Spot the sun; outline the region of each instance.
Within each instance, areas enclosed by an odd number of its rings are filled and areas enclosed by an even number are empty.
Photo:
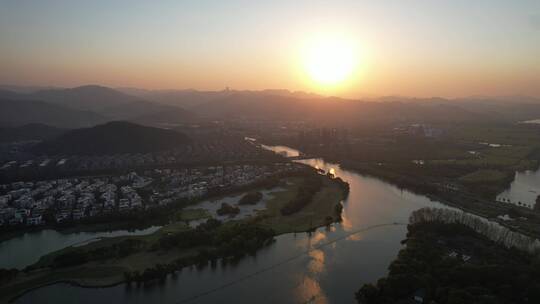
[[[347,80],[353,73],[357,65],[357,60],[356,49],[352,43],[343,38],[337,37],[328,37],[320,38],[320,37],[311,41],[306,46],[304,54],[304,67],[309,77],[314,81],[320,85],[327,86],[337,85]]]

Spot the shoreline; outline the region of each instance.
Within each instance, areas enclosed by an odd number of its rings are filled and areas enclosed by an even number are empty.
[[[23,236],[26,234],[32,234],[39,233],[46,230],[52,230],[62,234],[87,233],[91,233],[112,232],[118,230],[134,231],[146,229],[157,225],[150,223],[136,227],[128,222],[123,222],[116,225],[110,225],[105,223],[93,224],[82,224],[66,227],[51,225],[45,225],[37,227],[29,227],[16,231],[11,231],[0,234],[0,243],[12,240]]]
[[[41,285],[28,288],[24,290],[9,298],[6,303],[12,303],[27,294],[35,290],[43,288],[49,286],[60,284],[65,284],[76,287],[90,289],[97,289],[114,287],[126,283],[124,280],[118,282],[106,284],[86,284],[79,282],[75,280],[64,279],[56,281],[45,283]]]
[[[415,189],[405,185],[401,184],[390,177],[381,174],[381,176],[372,170],[363,170],[354,165],[352,162],[344,161],[319,155],[312,158],[315,159],[319,158],[326,162],[337,164],[342,168],[357,173],[361,175],[375,178],[387,183],[415,194],[422,195],[428,197],[430,200],[439,202],[450,207],[456,208],[469,213],[494,221],[507,228],[518,231],[523,234],[531,237],[540,238],[540,233],[536,234],[530,231],[509,223],[479,210],[468,208],[462,204],[453,202],[440,195]],[[510,205],[506,206],[505,203],[499,202],[495,200],[496,196],[509,188],[510,184],[514,181],[516,172],[523,172],[529,170],[540,170],[540,161],[536,161],[536,166],[525,168],[521,171],[514,169],[512,179],[506,180],[504,186],[499,188],[499,192],[488,203],[485,198],[476,197],[476,195],[465,193],[468,197],[469,200],[476,200],[481,199],[486,210],[485,211],[489,213],[494,208],[516,208],[528,212],[533,214],[533,211],[520,206]],[[293,146],[286,146],[296,150],[301,151]]]

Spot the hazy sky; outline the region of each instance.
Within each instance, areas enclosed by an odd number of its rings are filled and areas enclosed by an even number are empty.
[[[50,1],[0,0],[0,84],[72,86],[91,83],[112,86],[132,86],[146,88],[171,88],[222,89],[227,86],[236,89],[282,88],[312,91],[351,97],[366,95],[386,95],[445,96],[522,94],[540,96],[540,1],[456,1],[399,1],[254,1]],[[354,74],[345,84],[331,88],[324,88],[312,82],[306,75],[302,63],[302,51],[308,39],[321,33],[343,37],[356,45],[358,64]]]

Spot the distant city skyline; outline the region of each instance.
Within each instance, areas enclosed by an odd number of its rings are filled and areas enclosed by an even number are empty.
[[[89,84],[96,84],[112,87],[133,87],[147,89],[176,89],[221,90],[227,87],[240,90],[286,89],[352,98],[393,95],[427,97],[456,97],[476,95],[524,95],[540,97],[540,1],[436,1],[376,2],[344,0],[335,2],[317,1],[276,1],[265,3],[250,1],[231,1],[226,3],[210,1],[166,1],[157,3],[142,1],[1,1],[0,9],[0,84],[16,85],[72,87]],[[354,46],[354,70],[338,84],[324,85],[310,78],[304,65],[305,48],[311,38],[322,34],[330,38],[338,37]],[[332,61],[324,63],[332,66]]]

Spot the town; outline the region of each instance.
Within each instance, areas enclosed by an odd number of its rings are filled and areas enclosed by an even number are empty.
[[[3,144],[4,152],[0,154],[0,182],[7,183],[23,180],[49,179],[82,174],[87,175],[93,172],[111,172],[125,169],[165,167],[177,165],[212,163],[218,163],[228,161],[243,161],[267,159],[272,160],[278,159],[274,153],[259,148],[243,138],[226,136],[220,139],[196,141],[189,145],[169,150],[149,153],[131,153],[108,155],[32,155],[21,153],[17,157],[12,154],[17,154],[22,143]],[[25,143],[30,146],[36,143]]]
[[[134,171],[123,175],[58,179],[33,182],[17,182],[0,185],[0,226],[35,226],[68,222],[76,222],[86,218],[118,212],[138,212],[184,200],[196,200],[202,198],[210,192],[225,191],[275,177],[276,175],[302,169],[303,165],[287,162],[279,162],[266,165],[227,165],[177,169],[156,169],[140,172]]]

